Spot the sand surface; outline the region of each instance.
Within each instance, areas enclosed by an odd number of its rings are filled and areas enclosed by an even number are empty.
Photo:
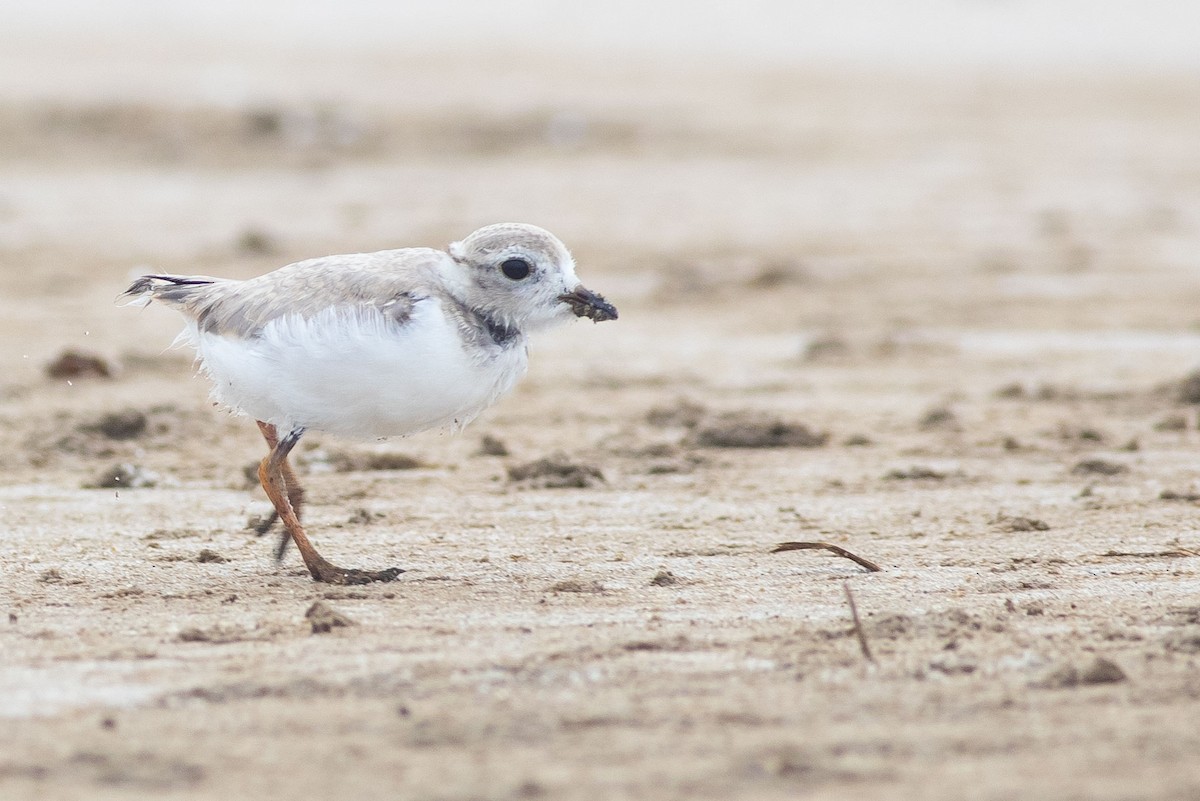
[[[599,798],[1179,799],[1200,797],[1200,434],[1190,373],[1200,361],[1200,80],[1186,70],[884,69],[557,54],[519,60],[472,49],[416,58],[374,47],[311,60],[301,47],[265,52],[211,46],[39,49],[34,36],[0,58],[5,85],[25,87],[0,102],[0,592],[0,797],[5,799],[244,798],[594,799]],[[620,307],[619,322],[574,325],[536,340],[528,379],[462,434],[359,444],[311,434],[298,449],[311,536],[330,559],[345,566],[406,568],[396,583],[346,588],[313,584],[291,551],[280,566],[249,526],[269,505],[245,473],[265,451],[252,422],[213,409],[186,352],[167,349],[180,324],[170,310],[117,308],[113,298],[143,269],[248,277],[309,255],[450,242],[485,222],[530,220],[556,231],[575,251],[581,276]],[[49,377],[47,367],[66,349],[98,355],[110,376]],[[770,552],[778,542],[834,542],[882,565],[876,574],[823,551]],[[540,479],[514,481],[509,470],[552,455],[563,464]],[[352,621],[327,632],[305,613],[318,601]],[[846,601],[852,591],[872,660],[865,658]]]

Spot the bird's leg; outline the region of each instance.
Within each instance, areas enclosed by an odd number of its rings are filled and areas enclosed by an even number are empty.
[[[304,428],[296,428],[278,440],[268,456],[264,457],[259,467],[259,478],[279,517],[290,537],[294,541],[307,568],[315,581],[337,584],[362,584],[378,581],[392,581],[403,571],[397,568],[375,571],[340,568],[325,560],[317,551],[309,539],[296,514],[289,499],[283,468],[288,454],[304,433]],[[266,426],[260,422],[260,428]]]
[[[301,519],[305,492],[286,456],[282,463],[282,471],[287,495],[297,519]],[[279,440],[276,426],[260,421],[256,421],[270,449],[274,450],[278,444]],[[257,536],[262,536],[269,532],[279,518],[278,512],[273,508],[269,515],[253,528]],[[292,535],[285,530],[276,546],[275,557],[277,562],[282,562]]]

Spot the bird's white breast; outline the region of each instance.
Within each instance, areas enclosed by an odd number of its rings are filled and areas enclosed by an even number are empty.
[[[461,427],[513,386],[527,368],[527,350],[523,340],[501,348],[465,339],[457,324],[445,314],[439,299],[427,296],[414,305],[411,317],[399,323],[374,309],[330,308],[308,318],[295,315],[274,319],[253,339],[189,330],[183,336],[195,345],[203,367],[212,380],[214,397],[224,405],[286,430],[299,426],[350,437],[371,438],[403,435],[441,426]]]

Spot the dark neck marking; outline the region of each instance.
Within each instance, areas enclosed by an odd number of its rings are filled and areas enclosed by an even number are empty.
[[[475,315],[487,332],[494,344],[503,347],[521,336],[521,330],[500,323],[480,312],[475,312]]]
[[[462,327],[463,332],[474,338],[481,345],[489,345],[503,349],[510,347],[524,338],[521,329],[500,322],[481,310],[471,308],[457,298],[447,294],[446,298],[453,307]]]

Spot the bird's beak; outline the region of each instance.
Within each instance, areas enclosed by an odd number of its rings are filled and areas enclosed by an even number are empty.
[[[570,292],[560,295],[558,299],[569,306],[577,317],[586,317],[596,322],[618,319],[618,310],[601,296],[580,285]]]

